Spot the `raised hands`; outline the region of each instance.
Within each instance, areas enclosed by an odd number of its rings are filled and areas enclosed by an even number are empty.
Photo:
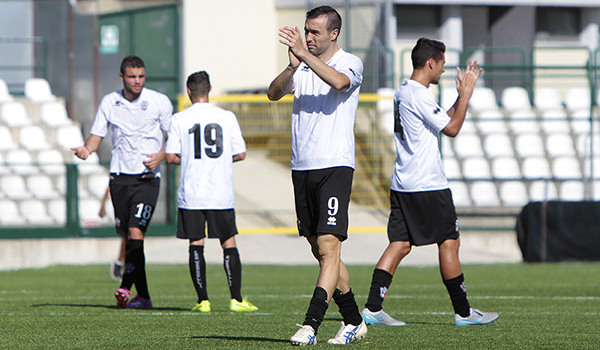
[[[298,67],[301,61],[298,57],[298,54],[302,52],[302,50],[306,50],[305,45],[302,40],[302,36],[300,31],[298,27],[292,28],[288,26],[279,29],[279,42],[284,45],[288,46],[288,50],[290,65],[294,68]]]
[[[478,78],[482,74],[483,70],[479,65],[477,61],[473,61],[469,60],[466,67],[464,72],[457,66],[458,76],[456,80],[456,84],[459,96],[463,96],[469,99],[472,95],[474,88]]]

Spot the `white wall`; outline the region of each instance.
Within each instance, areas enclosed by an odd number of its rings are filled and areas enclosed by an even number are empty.
[[[283,67],[277,66],[277,52],[278,48],[275,0],[244,0],[212,1],[182,0],[181,20],[182,26],[182,79],[184,85],[188,75],[196,71],[205,70],[209,73],[214,95],[230,90],[267,88],[269,83]]]

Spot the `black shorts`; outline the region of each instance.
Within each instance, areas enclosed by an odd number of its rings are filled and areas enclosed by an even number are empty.
[[[292,178],[294,190],[298,229],[300,236],[310,236],[318,234],[334,234],[344,241],[347,237],[348,223],[348,211],[354,170],[349,167],[335,167],[323,169],[302,171],[292,171]]]
[[[130,227],[138,228],[143,232],[145,232],[151,220],[156,204],[159,192],[160,184],[160,179],[153,175],[145,175],[111,174],[109,183],[110,189],[110,193],[115,215],[115,224],[117,232],[121,235],[127,234]]]
[[[181,239],[198,240],[206,238],[206,226],[208,229],[208,238],[218,238],[223,241],[237,234],[238,233],[235,220],[235,213],[234,209],[218,210],[191,210],[179,208],[178,213],[177,233],[176,237]]]
[[[392,190],[390,195],[391,209],[388,224],[388,237],[390,242],[399,241],[408,241],[413,245],[418,246],[436,243],[440,244],[449,239],[457,239],[459,235],[458,221],[450,189],[443,190],[416,192],[398,192]]]

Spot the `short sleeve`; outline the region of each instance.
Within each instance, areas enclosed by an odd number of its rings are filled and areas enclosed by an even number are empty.
[[[161,129],[166,132],[169,131],[173,113],[173,107],[171,102],[166,95],[161,95],[162,99],[160,105],[160,113],[159,117]]]
[[[110,112],[110,108],[111,104],[107,97],[108,95],[103,98],[101,102],[96,115],[94,121],[90,130],[90,134],[104,138],[107,134],[108,130],[108,116]]]
[[[231,129],[232,131],[232,137],[231,141],[232,151],[232,155],[237,155],[246,152],[246,147],[245,142],[242,135],[241,129],[237,120],[236,116],[232,112],[232,118],[233,124]]]
[[[335,67],[337,71],[347,76],[350,80],[350,85],[347,91],[353,90],[361,85],[363,78],[363,64],[361,60],[357,57],[352,55],[348,55],[349,59],[342,64],[338,67]]]
[[[445,128],[450,121],[450,118],[446,112],[439,105],[429,90],[423,89],[417,91],[416,101],[419,101],[416,106],[418,113],[423,119],[425,123],[439,132]]]
[[[171,119],[170,126],[167,139],[165,151],[166,154],[181,154],[181,136],[179,132],[179,128],[177,127],[176,114]]]

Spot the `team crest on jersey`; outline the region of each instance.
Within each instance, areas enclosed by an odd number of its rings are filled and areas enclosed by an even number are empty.
[[[442,110],[438,107],[435,108],[437,109],[434,109],[433,113],[436,114],[440,113],[441,111]]]
[[[148,101],[144,101],[146,100],[142,101],[141,100],[141,105],[140,105],[142,110],[145,111],[148,109]]]
[[[327,225],[332,226],[336,226],[336,218],[334,217],[329,217],[327,221]]]
[[[123,105],[123,102],[119,100],[115,101],[115,106],[116,106],[118,107]]]
[[[385,298],[388,292],[388,291],[387,287],[383,286],[385,287],[380,287],[380,296],[383,300]]]
[[[301,71],[305,71],[305,72],[309,71],[309,67],[307,65],[303,65]]]

